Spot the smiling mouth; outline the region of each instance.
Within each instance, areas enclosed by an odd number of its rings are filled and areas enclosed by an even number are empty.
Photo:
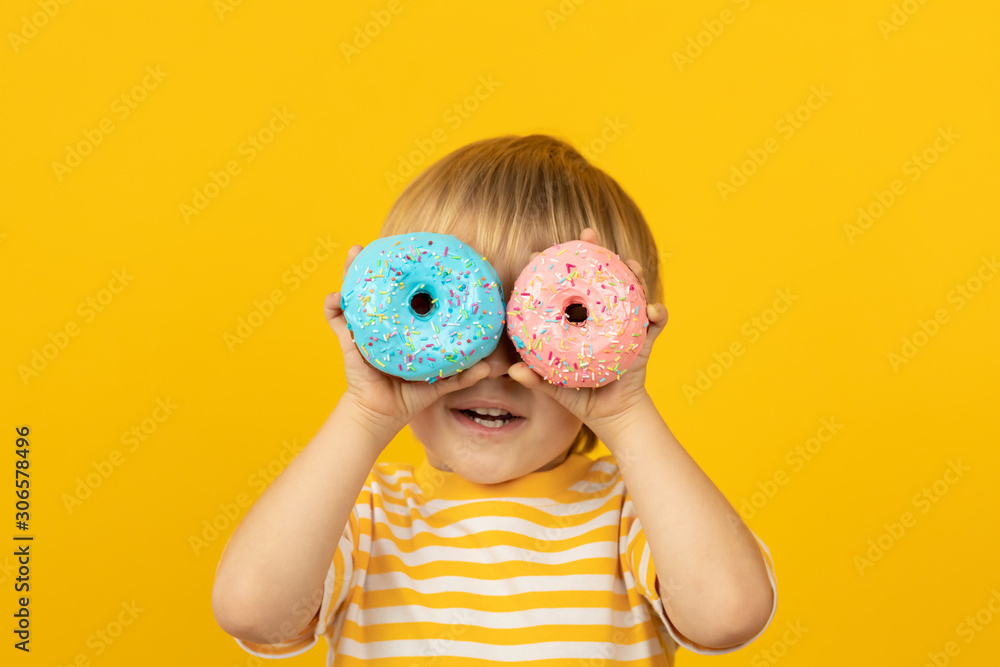
[[[500,428],[523,418],[515,416],[504,410],[499,408],[476,408],[472,409],[468,409],[456,410],[468,419],[487,428]]]

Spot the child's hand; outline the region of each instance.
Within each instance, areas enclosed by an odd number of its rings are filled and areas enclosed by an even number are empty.
[[[453,376],[436,380],[431,383],[424,381],[407,381],[379,372],[366,362],[354,343],[341,308],[341,292],[327,294],[324,303],[324,308],[326,319],[339,340],[344,360],[344,368],[347,384],[344,396],[355,404],[366,428],[390,438],[401,429],[417,414],[436,401],[440,396],[472,385],[489,375],[490,367],[487,362],[481,361]],[[354,259],[364,247],[355,244],[348,251],[344,269],[344,277]]]
[[[541,391],[555,399],[595,432],[618,428],[627,417],[628,410],[647,395],[645,388],[646,365],[655,339],[665,326],[668,313],[663,303],[647,304],[647,314],[649,321],[646,338],[639,355],[625,374],[618,379],[600,387],[592,388],[573,388],[551,384],[528,367],[527,363],[519,362],[510,367],[507,374],[526,387]],[[626,260],[626,264],[639,280],[645,294],[648,295],[641,265],[634,260]],[[592,228],[585,228],[579,240],[600,245],[597,234]]]

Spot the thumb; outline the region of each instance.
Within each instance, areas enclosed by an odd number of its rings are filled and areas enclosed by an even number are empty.
[[[347,327],[347,323],[343,312],[340,308],[341,302],[341,292],[333,292],[325,297],[323,306],[325,317],[330,327],[336,335],[343,350],[347,350],[355,345],[352,337]]]
[[[508,371],[508,375],[523,386],[529,389],[536,389],[555,399],[560,388],[549,382],[534,371],[524,362],[521,361],[511,366]]]
[[[452,392],[469,387],[488,376],[490,372],[490,366],[484,359],[470,367],[454,375],[433,381],[429,386],[436,390],[435,396],[439,397]]]

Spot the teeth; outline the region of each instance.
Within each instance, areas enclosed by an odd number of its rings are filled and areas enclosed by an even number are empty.
[[[499,428],[505,425],[509,421],[507,420],[500,421],[494,420],[486,420],[475,417],[471,417],[472,421],[487,427],[492,428]]]
[[[486,416],[509,416],[510,413],[504,410],[497,408],[473,408],[472,411],[478,414]]]

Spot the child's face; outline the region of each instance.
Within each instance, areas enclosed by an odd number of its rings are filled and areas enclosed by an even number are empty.
[[[416,437],[424,446],[429,463],[436,468],[453,471],[469,481],[486,484],[508,481],[538,470],[551,468],[563,461],[582,422],[553,399],[536,390],[527,389],[506,374],[509,367],[521,359],[505,333],[494,352],[486,359],[491,368],[490,376],[467,388],[446,394],[411,420],[410,427]],[[474,421],[461,408],[502,408],[518,417],[499,427],[482,425]],[[500,419],[483,416],[482,420],[493,421]]]
[[[436,468],[453,471],[469,481],[486,484],[508,481],[538,470],[551,468],[564,460],[582,422],[556,401],[539,391],[526,388],[507,375],[507,370],[521,359],[505,331],[494,350],[486,359],[491,368],[490,375],[471,387],[446,394],[410,421],[411,431],[424,446],[429,463]],[[517,417],[498,427],[481,425],[462,409],[490,407],[507,411]],[[505,275],[503,268],[495,265],[507,299],[516,275]],[[477,414],[476,418],[489,422],[501,423],[498,417]],[[465,242],[472,235],[450,232]],[[531,250],[525,250],[525,266]]]

